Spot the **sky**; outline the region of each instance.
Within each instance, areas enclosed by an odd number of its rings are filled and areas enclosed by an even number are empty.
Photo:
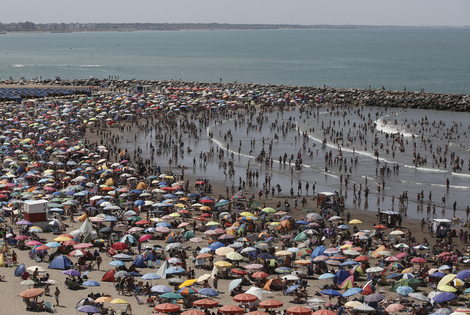
[[[470,0],[309,0],[169,0],[66,0],[16,0],[2,2],[0,13],[0,23],[10,23],[30,21],[36,23],[138,23],[222,23],[245,24],[292,24],[311,25],[318,24],[341,25],[386,25],[409,26],[470,26]]]

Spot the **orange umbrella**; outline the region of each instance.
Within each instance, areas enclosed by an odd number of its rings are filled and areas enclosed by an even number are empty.
[[[36,297],[40,295],[44,292],[42,289],[36,288],[32,288],[34,289],[28,289],[24,291],[19,294],[22,298],[26,298],[27,299]]]
[[[75,237],[70,234],[62,234],[57,237],[67,237],[71,239],[75,239],[73,238]]]
[[[337,313],[336,312],[324,309],[320,310],[319,310],[311,314],[314,315],[337,315]]]
[[[312,314],[312,310],[308,308],[301,306],[295,306],[287,309],[286,310],[288,314],[295,315],[310,315]]]
[[[276,308],[281,307],[283,306],[283,302],[277,300],[271,299],[267,300],[266,300],[259,303],[259,306],[262,308]]]
[[[229,314],[239,314],[244,313],[244,309],[240,307],[233,305],[226,305],[219,308],[219,312]]]
[[[246,294],[246,293],[244,294],[239,294],[233,297],[233,300],[236,302],[248,303],[256,301],[258,298],[257,296],[250,294]]]
[[[188,310],[180,314],[181,315],[205,315],[205,313],[201,311],[192,309],[190,310]]]
[[[245,313],[245,315],[270,315],[269,313],[260,311],[252,311],[254,312]]]
[[[193,301],[193,306],[199,307],[210,308],[215,307],[219,304],[218,303],[217,301],[205,298],[203,299],[198,300],[194,302]]]
[[[254,278],[266,278],[270,275],[262,271],[260,271],[255,273],[251,276]]]
[[[168,303],[164,303],[159,305],[158,305],[154,307],[154,310],[164,312],[175,312],[180,310],[180,306],[176,305],[177,304]]]

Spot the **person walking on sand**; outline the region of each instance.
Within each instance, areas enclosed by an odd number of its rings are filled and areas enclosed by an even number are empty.
[[[56,287],[56,289],[54,293],[54,296],[56,301],[56,305],[59,306],[59,296],[61,292],[60,291],[58,287]]]

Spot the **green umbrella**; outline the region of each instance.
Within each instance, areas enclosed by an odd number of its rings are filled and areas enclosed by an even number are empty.
[[[171,292],[169,293],[165,293],[160,296],[161,298],[170,299],[179,299],[183,298],[183,296],[177,293]]]
[[[127,221],[134,221],[136,222],[142,220],[142,218],[138,216],[132,216],[128,218]]]
[[[277,210],[271,207],[267,207],[263,209],[262,208],[262,212],[267,213],[276,213],[277,211]]]
[[[299,233],[294,239],[294,241],[303,241],[307,239],[308,238],[307,234],[306,234],[303,232]]]

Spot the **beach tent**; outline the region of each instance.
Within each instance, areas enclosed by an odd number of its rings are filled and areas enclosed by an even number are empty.
[[[369,295],[374,293],[375,292],[375,288],[372,283],[372,279],[365,284],[363,288],[362,295]]]
[[[79,232],[83,234],[90,233],[93,231],[91,224],[88,218],[89,217],[85,217],[84,223],[81,226],[78,230],[79,230]]]
[[[25,265],[23,262],[21,265],[17,266],[14,272],[14,276],[21,277],[23,273],[24,273],[26,269],[25,270]]]
[[[101,281],[110,282],[114,282],[115,280],[114,273],[115,275],[116,269],[112,269],[108,271],[107,271],[103,276]]]
[[[144,268],[146,267],[144,259],[144,256],[142,255],[138,255],[134,260],[132,264],[133,265],[138,268]]]
[[[294,241],[298,241],[297,242],[306,240],[308,237],[306,233],[302,232],[298,234],[294,239]]]
[[[136,239],[133,235],[129,234],[124,235],[121,239],[120,242],[125,243],[127,239],[127,241],[132,244],[137,244],[137,240]]]
[[[355,266],[351,269],[350,274],[353,275],[357,272],[360,276],[365,276],[365,275],[362,265],[357,265]]]
[[[155,261],[155,257],[153,255],[151,251],[147,251],[143,253],[144,261],[150,261],[148,260]]]
[[[105,185],[110,186],[114,186],[114,182],[112,178],[109,178],[105,183]]]
[[[166,279],[166,275],[165,270],[167,270],[170,266],[169,262],[166,260],[165,260],[157,271],[156,274],[158,274],[161,278]]]
[[[147,185],[143,182],[139,182],[136,188],[138,190],[142,190],[140,191],[145,190],[147,189]]]
[[[193,231],[188,231],[184,234],[184,238],[187,242],[190,239],[195,237],[195,235]]]
[[[272,279],[268,280],[268,281],[263,288],[264,290],[271,291],[270,287],[272,286],[270,285],[282,285],[282,283],[279,279],[275,278],[276,279]]]
[[[335,278],[336,276],[335,282],[339,284],[343,283],[350,275],[346,270],[342,269],[340,269],[337,273],[336,271]]]
[[[70,269],[71,267],[71,260],[67,257],[63,255],[57,257],[49,264],[48,268],[51,269],[59,269],[63,270]]]
[[[354,287],[354,276],[349,276],[347,279],[342,282],[340,286],[342,290],[343,289],[349,289]]]
[[[322,245],[317,247],[312,251],[312,252],[310,257],[312,258],[316,258],[318,256],[322,255],[323,253],[326,249],[326,247]]]
[[[176,241],[173,233],[170,233],[166,238],[164,242],[167,243],[175,243]]]

